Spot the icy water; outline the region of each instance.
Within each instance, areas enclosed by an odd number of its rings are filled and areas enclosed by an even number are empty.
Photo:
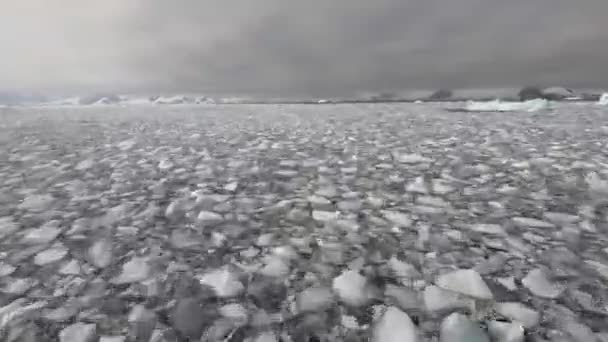
[[[0,341],[118,342],[123,341],[376,341],[507,342],[530,341],[608,342],[608,110],[594,105],[560,104],[551,110],[533,113],[447,113],[438,105],[376,104],[307,106],[267,105],[0,109]]]

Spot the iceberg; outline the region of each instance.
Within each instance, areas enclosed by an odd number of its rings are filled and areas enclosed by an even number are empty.
[[[479,102],[471,101],[467,102],[465,109],[472,112],[513,112],[517,111],[530,112],[534,112],[550,108],[549,107],[549,101],[542,99],[535,99],[522,102],[504,102],[497,100],[486,102]]]
[[[180,104],[184,104],[191,103],[194,101],[186,96],[182,96],[162,97],[163,96],[156,98],[154,101],[155,104],[169,105]]]
[[[605,106],[608,105],[608,93],[607,93],[602,94],[602,95],[597,103],[599,105]]]

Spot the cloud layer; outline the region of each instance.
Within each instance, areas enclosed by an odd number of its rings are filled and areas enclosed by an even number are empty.
[[[83,92],[114,90],[118,91],[235,93],[268,96],[292,96],[351,95],[360,92],[419,88],[506,87],[528,84],[608,87],[608,26],[604,23],[608,2],[604,0],[449,0],[315,0],[303,1],[281,0],[184,0],[178,1],[152,0],[108,0],[95,2],[72,0],[23,0],[11,2],[6,1],[0,14],[0,43],[3,48],[0,66],[0,89],[20,89]]]

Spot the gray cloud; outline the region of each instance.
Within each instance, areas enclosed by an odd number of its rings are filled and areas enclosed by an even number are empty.
[[[515,87],[526,84],[563,85],[578,87],[608,87],[608,68],[604,65],[608,51],[608,27],[604,23],[608,2],[604,0],[415,0],[319,0],[299,1],[277,0],[218,0],[196,1],[134,0],[130,2],[111,0],[84,6],[73,0],[61,0],[74,6],[51,6],[45,0],[23,0],[22,3],[47,3],[31,20],[5,20],[6,11],[0,14],[0,29],[21,33],[23,42],[17,43],[10,40],[12,33],[0,32],[3,51],[9,51],[0,70],[0,88],[10,87],[11,83],[23,87],[51,89],[108,89],[174,92],[194,91],[278,96],[289,95],[350,95],[360,92],[414,88],[463,87]]]

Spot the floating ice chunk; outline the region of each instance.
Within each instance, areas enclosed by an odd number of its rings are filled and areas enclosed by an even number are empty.
[[[506,277],[502,278],[496,278],[497,282],[501,284],[503,286],[510,291],[514,291],[517,289],[517,285],[515,283],[515,278],[513,277]]]
[[[407,192],[420,193],[424,194],[428,193],[428,189],[423,177],[419,176],[415,180],[411,182],[406,185],[406,190]]]
[[[412,265],[408,263],[402,261],[393,256],[388,262],[388,264],[394,274],[398,277],[402,279],[416,279],[421,276],[417,269]]]
[[[326,309],[333,304],[333,295],[330,289],[321,287],[313,287],[304,290],[297,295],[296,302],[299,312],[322,311]]]
[[[35,256],[34,261],[35,264],[41,266],[58,261],[64,258],[68,254],[68,250],[62,246],[56,246],[58,247],[53,247],[40,252]]]
[[[407,314],[395,307],[389,307],[374,327],[372,342],[416,342],[419,340],[416,328],[409,316]]]
[[[57,238],[61,232],[61,230],[55,227],[46,225],[48,226],[42,226],[42,227],[31,230],[23,237],[22,242],[28,244],[42,244],[51,242]]]
[[[63,329],[59,334],[59,340],[62,342],[91,342],[97,340],[96,325],[94,324],[75,323]]]
[[[219,222],[223,221],[223,217],[219,214],[214,212],[206,211],[201,211],[198,216],[197,219],[201,222],[207,224],[219,223]]]
[[[273,257],[268,257],[266,264],[260,271],[261,274],[272,277],[278,277],[278,278],[287,276],[289,274],[290,268],[288,264],[281,257],[275,256]]]
[[[232,297],[236,296],[244,291],[244,287],[242,283],[238,280],[237,276],[225,268],[212,271],[199,277],[199,280],[201,284],[209,286],[214,289],[214,290],[219,297],[226,298]]]
[[[503,102],[499,100],[483,102],[468,101],[465,107],[465,110],[473,112],[513,112],[517,111],[524,112],[535,112],[549,108],[549,102],[544,99],[535,99],[523,102]]]
[[[419,196],[416,200],[417,203],[422,205],[425,206],[435,207],[446,208],[450,206],[450,204],[448,203],[440,197],[428,196]]]
[[[237,303],[230,303],[232,304],[227,304],[219,308],[219,313],[224,317],[231,319],[240,324],[246,323],[248,319],[248,313],[246,309],[241,304]]]
[[[555,226],[551,223],[532,218],[522,217],[513,217],[513,222],[521,226],[523,226],[535,228],[554,228]]]
[[[603,93],[597,103],[598,105],[607,106],[608,104],[608,93]]]
[[[402,163],[407,164],[411,164],[428,163],[432,161],[431,159],[422,156],[418,154],[410,154],[394,152],[392,154],[394,159],[399,162]]]
[[[113,250],[112,246],[111,241],[106,239],[101,240],[97,241],[89,248],[88,252],[88,256],[91,263],[98,268],[104,268],[108,267],[111,263],[113,258]]]
[[[361,306],[368,302],[370,298],[368,291],[368,280],[356,271],[351,270],[347,270],[333,280],[333,290],[337,293],[341,300],[350,305],[355,306]]]
[[[423,295],[424,303],[427,311],[431,312],[444,311],[463,308],[474,308],[474,300],[466,297],[458,293],[443,289],[434,285],[429,285],[424,289]]]
[[[312,213],[312,217],[317,221],[325,222],[328,221],[332,221],[337,220],[339,216],[337,212],[324,211],[318,210],[314,210]]]
[[[488,324],[488,332],[491,337],[493,341],[500,342],[524,342],[524,328],[520,325],[516,323],[511,323],[495,321],[489,321]]]
[[[380,212],[383,214],[382,215],[388,220],[397,225],[400,227],[404,227],[406,228],[411,226],[412,224],[412,220],[410,216],[408,214],[396,211],[384,210]]]
[[[459,313],[453,313],[442,321],[440,328],[440,342],[490,342],[489,338],[486,334],[480,327],[465,316]]]
[[[608,280],[608,266],[602,263],[590,260],[586,260],[585,263],[589,265],[597,271],[604,279]]]
[[[506,233],[503,227],[499,225],[495,224],[475,224],[471,226],[471,230],[481,233],[485,234],[494,235],[506,235]]]
[[[522,279],[522,284],[527,288],[535,295],[540,297],[552,299],[559,297],[564,290],[563,286],[559,286],[548,279],[544,271],[540,269],[535,269],[530,271],[526,277]]]
[[[436,284],[445,289],[470,296],[475,298],[484,299],[493,299],[492,293],[477,271],[470,269],[462,269],[438,276]]]
[[[122,266],[122,271],[120,275],[111,282],[118,284],[125,284],[139,282],[144,280],[148,278],[151,272],[151,268],[146,258],[139,257],[135,257],[127,262]]]
[[[315,195],[311,195],[313,196],[310,196],[306,199],[314,206],[322,206],[331,205],[331,201],[330,201],[324,197]]]
[[[529,308],[523,304],[516,302],[503,302],[495,305],[496,312],[514,321],[521,323],[524,327],[529,328],[536,326],[538,324],[540,317],[539,313]]]

